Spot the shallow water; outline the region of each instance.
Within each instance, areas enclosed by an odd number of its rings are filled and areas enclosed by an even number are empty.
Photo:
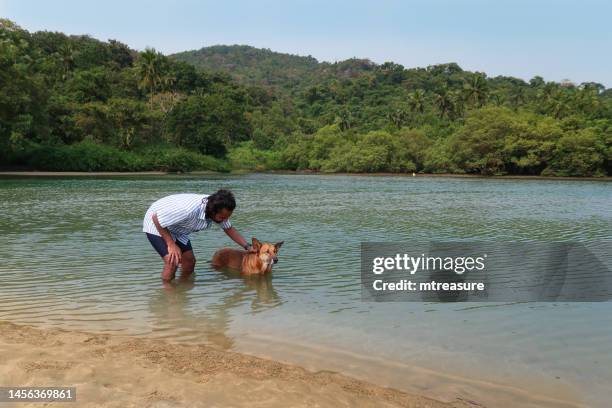
[[[365,379],[442,398],[460,394],[480,398],[492,384],[511,384],[527,391],[603,407],[612,393],[612,303],[450,303],[362,303],[359,282],[360,241],[418,242],[449,239],[469,239],[490,241],[567,240],[599,244],[612,240],[612,183],[593,181],[515,180],[466,178],[268,175],[228,175],[98,178],[0,178],[0,260],[0,319],[17,323],[158,337],[182,342],[201,343],[300,363],[312,369],[338,369]],[[213,271],[207,263],[216,248],[232,244],[218,227],[191,236],[198,262],[195,282],[162,286],[159,277],[162,264],[141,231],[142,218],[149,205],[161,196],[181,192],[210,193],[221,187],[232,188],[239,203],[231,222],[247,237],[254,236],[267,241],[285,241],[271,279],[246,279]],[[599,259],[609,266],[611,259]]]

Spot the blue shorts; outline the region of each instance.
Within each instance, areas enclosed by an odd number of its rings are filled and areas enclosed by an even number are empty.
[[[168,250],[167,245],[165,241],[162,237],[152,234],[146,233],[148,239],[151,244],[154,248],[159,254],[163,258],[168,254]],[[177,240],[175,242],[180,249],[182,253],[192,250],[191,242],[189,240],[186,245]]]

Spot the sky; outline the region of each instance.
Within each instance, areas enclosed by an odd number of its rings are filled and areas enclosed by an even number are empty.
[[[47,30],[75,34],[88,34],[101,40],[116,39],[138,50],[150,46],[166,54],[220,44],[243,44],[299,55],[311,55],[319,60],[332,62],[354,57],[370,59],[378,63],[393,61],[409,68],[456,61],[462,68],[486,73],[490,76],[505,75],[528,79],[537,75],[556,81],[568,79],[576,83],[593,81],[612,88],[612,0],[553,1],[549,0],[444,0],[312,1],[282,0],[275,1],[115,0],[96,1],[90,0],[0,0],[0,16],[11,20],[29,31]]]

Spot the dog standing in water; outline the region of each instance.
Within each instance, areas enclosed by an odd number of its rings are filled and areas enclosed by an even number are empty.
[[[222,269],[226,268],[238,270],[244,275],[263,274],[271,272],[272,265],[278,262],[277,254],[284,241],[279,242],[274,244],[267,242],[262,243],[254,237],[252,240],[252,246],[254,253],[231,248],[223,248],[215,252],[212,259],[211,264],[214,268]]]

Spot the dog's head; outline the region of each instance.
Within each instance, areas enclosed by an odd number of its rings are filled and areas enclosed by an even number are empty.
[[[278,262],[278,253],[281,246],[283,245],[284,241],[281,241],[274,244],[267,242],[262,243],[254,237],[252,239],[252,245],[253,249],[257,251],[257,255],[266,266],[269,270],[272,265]]]

